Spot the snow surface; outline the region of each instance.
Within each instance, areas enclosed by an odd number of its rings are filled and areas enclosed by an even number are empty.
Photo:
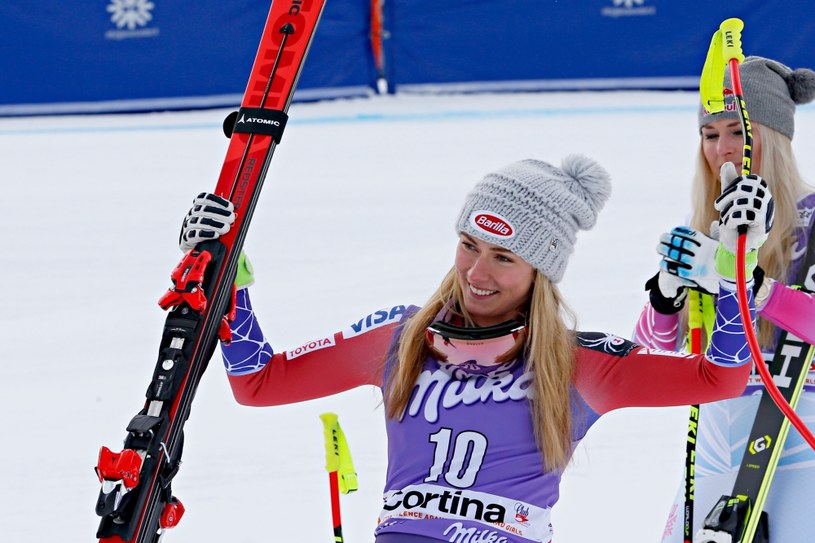
[[[292,105],[290,125],[273,161],[246,246],[258,271],[253,297],[266,332],[278,351],[340,329],[383,305],[424,302],[452,262],[455,239],[453,223],[465,193],[484,173],[528,156],[556,162],[575,151],[595,158],[613,174],[614,192],[595,229],[581,234],[561,289],[579,317],[580,328],[629,335],[645,298],[642,285],[658,264],[654,248],[660,233],[681,222],[688,210],[688,187],[696,145],[695,94],[678,92],[589,92],[392,97]],[[227,144],[220,127],[226,110],[162,114],[0,119],[5,211],[0,291],[3,362],[0,366],[0,408],[4,445],[0,453],[0,524],[5,542],[91,541],[99,522],[93,511],[99,485],[92,470],[101,444],[119,451],[128,421],[140,408],[154,366],[164,314],[155,303],[169,285],[169,273],[181,256],[175,244],[181,220],[195,194],[214,187]],[[379,392],[369,387],[298,405],[264,409],[240,407],[233,401],[217,354],[199,389],[187,427],[183,466],[173,488],[188,510],[179,527],[167,535],[166,542],[331,541],[332,535],[320,413],[336,411],[349,441],[359,476],[360,491],[342,497],[343,530],[348,543],[371,542],[386,466],[383,416]],[[583,442],[562,482],[562,499],[554,513],[556,541],[658,542],[682,468],[687,408],[625,409],[602,418]],[[809,107],[799,111],[796,143],[803,171],[815,172],[815,157],[799,150],[815,148],[815,119]]]

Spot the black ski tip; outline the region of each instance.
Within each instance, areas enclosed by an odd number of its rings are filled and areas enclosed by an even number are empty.
[[[233,111],[227,116],[223,122],[222,128],[224,133],[227,138],[231,138],[238,115],[238,111]]]
[[[292,34],[296,31],[295,30],[294,26],[290,23],[286,23],[283,27],[280,28],[279,32],[283,34]]]

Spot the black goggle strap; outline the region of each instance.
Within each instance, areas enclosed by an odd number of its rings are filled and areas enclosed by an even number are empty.
[[[510,320],[498,324],[485,327],[464,327],[455,325],[445,322],[435,322],[428,326],[428,331],[449,339],[472,340],[483,340],[492,339],[516,333],[521,331],[526,327],[523,323],[514,320]]]

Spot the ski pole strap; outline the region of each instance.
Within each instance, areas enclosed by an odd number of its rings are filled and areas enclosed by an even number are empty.
[[[238,111],[233,112],[228,115],[223,124],[223,129],[226,136],[231,138],[233,133],[243,133],[269,135],[279,144],[288,119],[287,113],[283,111],[271,109],[261,108],[241,107]]]
[[[725,104],[722,83],[724,79],[726,64],[722,53],[721,32],[717,30],[712,37],[703,67],[700,80],[700,96],[702,105],[708,113],[718,113],[725,110]]]
[[[320,415],[324,428],[324,433],[326,453],[326,469],[327,473],[337,472],[340,493],[347,494],[358,489],[357,477],[346,438],[338,422],[338,418],[336,414],[328,412]]]

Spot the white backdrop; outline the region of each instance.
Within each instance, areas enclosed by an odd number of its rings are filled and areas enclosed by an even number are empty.
[[[255,304],[272,344],[278,351],[337,330],[383,305],[424,302],[452,262],[455,239],[453,223],[466,192],[485,172],[530,156],[558,163],[567,153],[580,152],[599,160],[613,176],[614,192],[595,229],[581,234],[561,289],[579,317],[580,329],[629,334],[646,298],[642,285],[657,267],[655,247],[659,234],[683,220],[688,208],[688,187],[696,145],[695,94],[612,92],[378,97],[368,100],[294,104],[287,132],[274,158],[246,245],[256,269]],[[196,193],[214,188],[227,143],[219,129],[226,110],[148,115],[0,119],[4,203],[0,295],[3,360],[0,370],[0,412],[5,444],[0,451],[0,520],[5,540],[25,543],[56,536],[65,541],[91,541],[99,521],[93,511],[99,485],[92,470],[101,444],[119,451],[129,419],[140,409],[154,365],[164,316],[157,303],[181,254],[175,245],[181,220]],[[349,543],[371,542],[385,471],[384,423],[378,391],[366,388],[298,405],[265,409],[240,408],[232,399],[217,353],[199,389],[186,432],[184,463],[173,488],[188,510],[179,527],[165,537],[167,542],[331,541],[332,534],[320,412],[335,411],[348,438],[359,475],[360,491],[342,498],[344,532]],[[687,408],[627,409],[606,416],[589,432],[565,477],[555,519],[556,541],[657,542],[682,469]],[[804,108],[798,114],[796,149],[812,149],[815,139],[814,109]],[[812,154],[799,152],[804,173],[815,171]]]

